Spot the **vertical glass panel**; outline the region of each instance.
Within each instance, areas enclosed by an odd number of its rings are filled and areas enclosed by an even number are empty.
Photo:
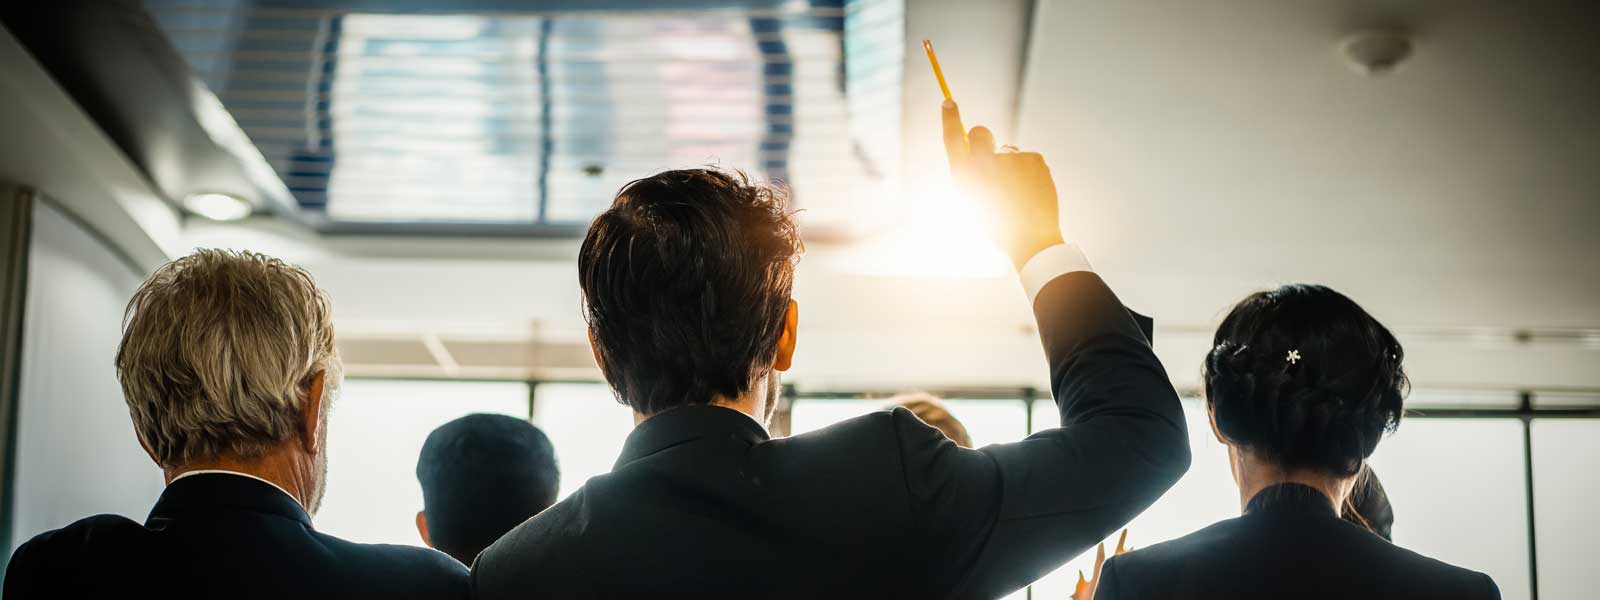
[[[962,399],[958,400],[943,400],[949,412],[965,426],[976,447],[1021,440],[1026,434],[1026,415],[1024,404],[1019,400]],[[798,435],[871,412],[891,408],[888,399],[829,399],[805,398],[794,402],[791,419],[791,434]]]
[[[552,384],[543,382],[535,388],[534,423],[546,432],[555,447],[561,471],[560,497],[564,498],[592,477],[610,472],[634,423],[631,409],[617,402],[608,385],[597,383]]]
[[[526,419],[528,412],[528,386],[521,382],[416,381],[348,379],[330,415],[328,439],[329,475],[325,499],[315,521],[318,530],[349,540],[361,542],[423,545],[415,526],[415,513],[422,508],[422,492],[414,474],[417,458],[428,433],[444,423],[472,413],[494,413]],[[563,448],[557,444],[558,459]]]
[[[1193,460],[1191,468],[1179,482],[1153,505],[1129,524],[1128,546],[1135,549],[1186,535],[1217,521],[1239,516],[1239,495],[1228,464],[1226,447],[1216,440],[1210,429],[1203,402],[1198,399],[1184,399],[1183,405]],[[1035,583],[1033,589],[1033,598],[1070,598],[1080,570],[1087,575],[1092,571],[1094,554],[1092,549]],[[1059,426],[1059,413],[1049,397],[1034,402],[1034,425],[1036,431]],[[1108,553],[1115,547],[1116,535],[1106,541]]]
[[[1595,507],[1595,499],[1600,496],[1600,419],[1536,420],[1532,423],[1533,464],[1539,587],[1541,598],[1581,598],[1593,596],[1595,584],[1594,558],[1600,555],[1600,520]],[[1501,585],[1503,593],[1507,585],[1502,581]]]
[[[1370,462],[1382,480],[1395,511],[1394,541],[1401,546],[1442,561],[1487,573],[1495,580],[1506,600],[1529,598],[1530,590],[1522,425],[1514,419],[1411,419],[1404,421],[1398,432],[1382,442]]]

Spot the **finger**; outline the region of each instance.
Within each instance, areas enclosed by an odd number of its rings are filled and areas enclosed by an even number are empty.
[[[1123,554],[1127,551],[1125,547],[1128,531],[1129,530],[1125,528],[1121,533],[1114,553],[1118,555]]]
[[[974,167],[981,170],[991,167],[995,158],[995,142],[993,134],[987,127],[981,126],[973,127],[967,136],[969,160]]]
[[[943,140],[949,162],[953,168],[957,168],[965,162],[968,152],[968,143],[964,127],[962,123],[958,107],[955,102],[947,100],[942,104],[942,118]]]
[[[1095,563],[1092,572],[1093,581],[1098,581],[1105,559],[1105,550],[1103,542],[1098,545]]]

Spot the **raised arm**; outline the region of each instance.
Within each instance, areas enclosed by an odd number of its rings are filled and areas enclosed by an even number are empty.
[[[958,183],[984,201],[998,219],[995,238],[1017,267],[1032,302],[1051,375],[1053,393],[1063,427],[1037,433],[1019,442],[966,451],[901,427],[902,455],[916,516],[932,547],[942,548],[940,571],[951,597],[992,599],[1021,588],[1093,546],[1149,506],[1187,470],[1190,458],[1183,414],[1176,394],[1139,325],[1075,247],[1064,243],[1059,229],[1055,188],[1042,158],[1036,153],[994,153],[992,135],[980,126],[964,136],[953,104],[945,105],[945,140]]]

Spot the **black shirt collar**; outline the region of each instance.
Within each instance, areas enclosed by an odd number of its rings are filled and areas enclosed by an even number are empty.
[[[1267,487],[1257,494],[1247,503],[1245,514],[1280,513],[1308,514],[1338,517],[1329,497],[1313,487],[1295,483],[1285,483]]]
[[[627,438],[621,454],[613,467],[618,468],[672,446],[715,435],[728,435],[754,444],[770,440],[770,435],[753,418],[741,412],[720,406],[706,405],[690,405],[671,409],[653,416],[636,426]]]
[[[168,485],[153,508],[146,522],[147,527],[155,527],[159,521],[179,517],[187,513],[227,510],[244,510],[274,515],[298,521],[310,529],[312,525],[310,517],[297,501],[271,484],[244,476],[227,473],[204,473],[181,478]]]

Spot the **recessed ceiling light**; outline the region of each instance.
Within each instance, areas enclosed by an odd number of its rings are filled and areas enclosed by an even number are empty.
[[[1410,36],[1402,31],[1379,30],[1361,32],[1347,37],[1340,42],[1339,49],[1348,66],[1357,72],[1366,75],[1382,75],[1393,71],[1413,54],[1414,44]]]
[[[211,220],[222,221],[229,221],[242,219],[250,215],[254,208],[250,203],[236,196],[220,193],[197,193],[188,195],[183,202],[184,208],[191,212]]]

